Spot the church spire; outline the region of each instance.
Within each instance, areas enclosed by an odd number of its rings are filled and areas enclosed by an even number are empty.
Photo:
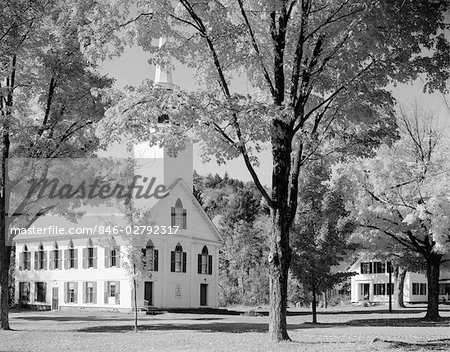
[[[155,74],[155,84],[168,89],[173,89],[174,85],[172,81],[172,73],[170,69],[166,67],[165,66],[165,65],[158,64],[156,65]],[[166,41],[166,39],[160,36],[159,41],[159,48],[162,48]]]

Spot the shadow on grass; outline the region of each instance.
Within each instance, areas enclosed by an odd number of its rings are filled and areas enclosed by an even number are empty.
[[[106,316],[56,316],[54,315],[50,316],[41,315],[37,316],[18,316],[13,319],[19,320],[34,321],[44,321],[67,322],[90,322],[94,321],[101,322],[113,321],[122,322],[129,322],[133,320],[134,316],[129,315],[128,317]],[[209,321],[216,320],[214,321],[225,319],[218,317],[210,318],[202,317],[200,318],[175,318],[172,320],[181,320],[204,321]],[[142,321],[151,321],[152,317],[148,316],[140,317],[138,318]]]
[[[245,333],[251,332],[266,333],[268,330],[268,324],[258,323],[222,323],[205,324],[176,324],[172,323],[166,324],[140,324],[137,331],[169,331],[167,330],[184,331],[214,332]],[[97,333],[110,332],[121,333],[133,331],[134,327],[131,325],[122,325],[120,326],[97,326],[84,328],[76,331],[83,332]]]
[[[343,324],[350,326],[361,326],[382,327],[380,326],[389,327],[446,327],[450,326],[450,318],[442,318],[438,321],[429,321],[422,318],[391,318],[387,319],[363,319],[351,320]]]
[[[138,331],[188,331],[211,332],[240,333],[248,333],[252,332],[263,333],[268,333],[268,323],[214,322],[201,324],[197,323],[177,323],[161,320],[156,323],[147,320],[139,324]],[[450,318],[443,319],[437,322],[432,322],[416,318],[393,318],[389,319],[370,319],[352,320],[348,322],[330,323],[322,323],[314,324],[310,323],[292,324],[288,324],[288,330],[318,329],[331,328],[339,328],[343,329],[357,326],[360,327],[446,327],[450,326]],[[133,331],[133,325],[127,323],[127,325],[106,326],[106,325],[88,327],[76,330],[80,332],[99,333],[107,332],[120,333]],[[188,321],[196,319],[185,319]]]
[[[217,322],[202,324],[186,324],[166,323],[162,322],[156,324],[146,323],[140,323],[138,329],[140,331],[171,331],[169,330],[182,331],[217,332],[234,333],[248,333],[252,332],[261,333],[268,333],[268,323],[251,323],[229,322]],[[120,333],[133,331],[134,327],[131,325],[122,325],[120,326],[96,326],[79,329],[78,332],[115,332]],[[288,330],[307,329],[321,328],[340,327],[344,328],[346,325],[342,323],[338,324],[318,324],[302,323],[300,324],[288,324]]]
[[[383,314],[389,315],[393,314],[414,314],[425,313],[427,309],[421,308],[411,308],[398,310],[394,310],[391,312],[388,311],[388,309],[380,309],[373,310],[359,310],[337,311],[331,311],[323,310],[317,312],[317,315],[360,315]],[[287,314],[289,316],[297,316],[312,315],[311,311],[288,311]],[[264,315],[268,315],[268,312],[264,311],[258,311],[258,313]]]
[[[430,340],[422,342],[412,342],[396,341],[376,339],[372,342],[376,343],[377,342],[387,343],[389,348],[396,349],[400,349],[408,351],[422,351],[426,350],[433,351],[448,351],[450,348],[450,339],[446,339]]]

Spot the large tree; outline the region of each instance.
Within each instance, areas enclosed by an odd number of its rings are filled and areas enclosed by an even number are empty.
[[[89,1],[60,1],[20,0],[1,2],[0,7],[0,103],[0,146],[1,168],[0,181],[1,185],[0,200],[0,285],[1,329],[9,329],[8,310],[8,272],[14,237],[8,228],[16,222],[25,220],[20,214],[29,214],[26,222],[20,226],[28,226],[41,215],[52,209],[55,205],[43,204],[40,209],[32,199],[17,199],[18,192],[14,192],[12,186],[23,179],[24,175],[13,170],[7,170],[8,163],[15,158],[62,158],[92,156],[101,143],[95,135],[94,124],[103,117],[105,106],[100,95],[95,93],[93,89],[102,89],[110,86],[112,82],[95,72],[95,64],[87,59],[83,53],[89,47],[85,30],[89,10],[94,4]],[[11,203],[17,205],[18,213],[11,214]],[[28,176],[33,173],[28,168]]]
[[[411,115],[403,113],[399,115],[399,123],[401,127],[401,139],[391,147],[382,147],[375,158],[359,160],[343,168],[337,168],[333,178],[343,184],[345,179],[350,182],[347,194],[351,199],[349,204],[357,222],[363,229],[366,238],[371,241],[375,238],[384,238],[404,248],[403,253],[413,252],[420,257],[425,268],[428,285],[428,301],[426,319],[435,320],[439,318],[439,276],[443,255],[447,253],[450,247],[450,179],[448,171],[448,147],[442,138],[440,128],[433,125],[433,119],[415,108]]]
[[[286,316],[288,274],[291,257],[289,235],[297,209],[300,168],[321,144],[333,149],[353,146],[352,152],[367,153],[376,147],[381,139],[390,137],[395,128],[392,109],[393,97],[385,87],[391,82],[408,82],[423,74],[427,89],[443,88],[448,74],[449,45],[440,31],[444,29],[443,15],[447,8],[446,1],[362,0],[273,0],[267,1],[245,0],[163,0],[138,0],[135,34],[138,42],[148,52],[156,54],[152,62],[168,66],[172,57],[193,69],[203,88],[199,92],[191,93],[178,89],[168,90],[148,82],[119,94],[117,107],[110,111],[110,121],[104,128],[107,136],[119,138],[125,129],[138,139],[173,147],[174,152],[183,148],[190,138],[202,141],[204,156],[214,155],[220,163],[240,156],[271,211],[272,226],[268,259],[270,275],[270,303],[269,332],[274,341],[288,340]],[[258,152],[267,144],[273,158],[271,191],[265,190],[257,174]],[[242,94],[243,88],[232,78],[238,75],[247,83],[248,95]],[[157,124],[160,114],[166,114],[173,123],[162,126]],[[156,40],[160,36],[168,39],[160,49]],[[337,138],[339,142],[330,144],[330,138]]]

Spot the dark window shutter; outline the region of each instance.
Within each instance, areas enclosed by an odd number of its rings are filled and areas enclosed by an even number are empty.
[[[183,218],[182,216],[183,223],[182,227],[183,229],[187,229],[187,210],[185,209],[183,209]]]
[[[208,274],[212,275],[212,255],[208,255]]]
[[[187,254],[186,252],[183,252],[183,257],[182,270],[185,274],[187,268],[186,264]]]
[[[58,269],[61,270],[62,268],[62,250],[58,250]]]
[[[105,281],[104,284],[105,285],[104,288],[104,303],[107,304],[108,304],[109,290],[109,281]]]
[[[96,304],[97,304],[97,283],[98,282],[94,281],[93,286],[93,303]]]
[[[121,255],[120,250],[120,246],[118,247],[116,247],[116,267],[119,268],[121,266],[120,261],[120,257]]]
[[[64,250],[64,269],[68,269],[69,267],[68,262],[69,264],[69,249],[65,249],[67,250]]]
[[[39,270],[38,263],[38,252],[34,252],[34,268],[35,270]]]
[[[175,226],[175,219],[176,217],[175,212],[175,208],[173,207],[171,207],[171,226]]]
[[[55,266],[54,265],[54,252],[55,254],[54,250],[51,250],[49,253],[49,270],[53,270]]]
[[[369,273],[372,274],[373,272],[373,264],[371,261],[369,264]]]
[[[43,251],[42,253],[43,257],[43,269],[46,270],[47,270],[47,251]]]
[[[75,282],[74,285],[74,303],[78,303],[78,282]]]
[[[85,269],[87,268],[87,260],[88,250],[87,248],[83,248],[82,251],[82,255],[83,259],[82,264],[82,268]]]
[[[19,254],[19,270],[23,270],[25,266],[24,263],[24,254],[25,253],[21,252]]]
[[[109,268],[110,266],[110,259],[111,249],[109,248],[104,248],[105,255],[104,256],[104,266],[105,268]]]
[[[116,281],[116,291],[115,298],[115,302],[118,306],[120,303],[120,281]]]
[[[74,258],[75,256],[74,263],[74,268],[77,269],[78,269],[78,249],[74,249]]]
[[[173,251],[171,251],[171,272],[175,272],[175,252]]]
[[[87,303],[87,282],[83,282],[83,303]]]
[[[38,293],[38,289],[39,287],[38,282],[35,282],[34,298],[34,301],[37,301]]]
[[[48,283],[44,282],[42,284],[42,290],[43,302],[47,302],[47,284]]]
[[[96,269],[97,267],[97,260],[98,248],[94,248],[93,251],[93,257],[94,255],[93,262],[93,268]]]
[[[158,271],[158,259],[159,261],[158,254],[158,250],[154,250],[154,271]]]
[[[69,288],[69,284],[70,283],[66,282],[64,284],[64,303],[68,303]]]
[[[198,254],[198,274],[201,274],[202,272],[202,254]]]

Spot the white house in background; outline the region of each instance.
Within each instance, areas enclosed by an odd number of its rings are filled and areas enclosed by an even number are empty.
[[[365,302],[374,303],[385,303],[389,301],[389,295],[390,289],[394,296],[395,278],[393,274],[391,286],[389,286],[389,273],[390,263],[386,261],[372,260],[363,260],[359,259],[347,271],[354,272],[358,274],[351,277],[351,303],[361,303]],[[427,284],[427,280],[424,274],[412,272],[407,272],[405,277],[404,286],[404,303],[426,303],[428,291]],[[449,301],[450,287],[450,272],[446,271],[441,271],[440,280],[440,299]]]
[[[141,168],[141,175],[160,178],[169,189],[169,195],[161,200],[150,199],[146,205],[152,211],[147,224],[166,228],[165,232],[146,234],[142,251],[142,259],[145,263],[145,272],[137,286],[137,308],[185,308],[218,307],[218,264],[220,235],[193,195],[193,149],[191,145],[176,157],[170,157],[164,148],[150,147],[145,143],[135,147],[135,156],[159,160],[157,165],[151,164],[147,171]],[[35,306],[39,309],[87,308],[129,310],[134,308],[133,291],[129,273],[124,264],[127,260],[128,237],[113,233],[113,244],[105,247],[104,237],[81,233],[83,229],[103,225],[96,216],[85,216],[75,224],[61,217],[45,216],[37,220],[34,225],[43,228],[49,225],[79,229],[80,234],[73,235],[45,234],[22,234],[15,237],[16,255],[16,302]],[[165,74],[157,67],[157,83],[166,88],[172,85],[170,74]]]

